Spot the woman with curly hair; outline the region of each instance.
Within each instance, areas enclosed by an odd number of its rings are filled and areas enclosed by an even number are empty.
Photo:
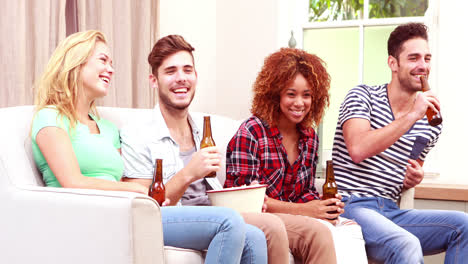
[[[367,263],[360,227],[352,221],[347,220],[361,238],[359,250],[361,256],[358,261],[341,259],[339,254],[335,255],[335,246],[331,234],[343,219],[337,217],[344,212],[344,205],[339,194],[333,199],[321,200],[314,186],[315,175],[318,158],[319,137],[314,129],[320,123],[325,109],[329,104],[329,95],[330,79],[323,62],[319,57],[298,49],[284,48],[265,58],[264,65],[254,84],[254,97],[251,111],[253,115],[244,122],[228,144],[226,156],[226,178],[225,187],[239,186],[257,181],[268,185],[266,192],[267,196],[267,212],[275,214],[283,221],[288,237],[290,249],[295,256],[302,259],[304,263],[341,263]],[[326,252],[318,250],[325,245],[331,250]]]

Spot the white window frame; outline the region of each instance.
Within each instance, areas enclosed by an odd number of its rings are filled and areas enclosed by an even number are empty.
[[[380,26],[393,25],[397,26],[403,24],[411,22],[416,22],[428,24],[437,14],[437,7],[435,12],[431,12],[431,5],[434,0],[428,0],[428,6],[425,16],[409,17],[383,18],[375,18],[369,19],[369,0],[364,0],[364,19],[335,21],[313,22],[305,23],[302,27],[302,32],[309,29],[340,28],[355,27],[359,27],[359,64],[358,79],[359,83],[363,83],[364,73],[364,28],[371,26]],[[431,179],[435,179],[440,176],[438,156],[439,156],[439,152],[437,146],[429,153],[427,158],[431,162],[426,162],[425,169],[425,178]],[[319,161],[320,163],[318,167],[317,176],[320,176],[326,160],[331,158],[331,151],[324,152],[321,143],[319,151]],[[432,81],[437,80],[437,69],[432,66],[431,75]],[[431,36],[430,40],[435,42],[430,46],[437,48],[437,36]],[[318,133],[320,137],[322,134],[322,127],[320,125]]]
[[[361,84],[363,80],[364,58],[364,28],[371,26],[380,26],[393,25],[397,26],[403,24],[411,22],[416,22],[425,23],[425,17],[402,17],[400,18],[392,18],[370,19],[367,18],[359,20],[334,21],[318,22],[310,22],[303,26],[303,30],[314,29],[335,28],[358,27],[359,29],[359,69],[358,73],[359,73],[358,79]]]

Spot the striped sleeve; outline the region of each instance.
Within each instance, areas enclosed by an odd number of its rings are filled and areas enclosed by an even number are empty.
[[[354,118],[360,118],[370,120],[371,105],[370,96],[369,92],[361,86],[356,87],[351,89],[346,96],[345,99],[340,108],[338,120],[341,126],[348,120]]]
[[[387,84],[373,86],[361,85],[350,90],[341,107],[334,139],[333,154],[335,177],[340,192],[343,196],[374,197],[382,197],[396,201],[401,193],[408,159],[419,159],[424,161],[428,153],[435,145],[441,132],[442,126],[432,127],[428,124],[426,116],[415,122],[411,128],[386,149],[358,163],[354,163],[349,154],[343,136],[343,123],[350,118],[364,118],[369,120],[371,129],[375,130],[386,127],[395,120],[388,98]]]
[[[420,161],[424,161],[430,150],[434,147],[438,140],[441,132],[442,125],[437,126],[439,127],[433,128],[431,128],[437,131],[431,135],[435,135],[434,139],[429,141],[429,142],[421,153],[419,157]]]

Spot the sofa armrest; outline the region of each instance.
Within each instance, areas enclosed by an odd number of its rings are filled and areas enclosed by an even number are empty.
[[[400,209],[413,209],[414,207],[414,198],[415,188],[410,188],[412,189],[405,190],[402,192],[399,201],[399,205]]]
[[[2,215],[0,222],[0,245],[4,252],[0,256],[0,263],[140,263],[164,263],[164,255],[161,217],[158,205],[149,197],[137,193],[27,186],[28,187],[9,188],[8,192],[0,194]]]

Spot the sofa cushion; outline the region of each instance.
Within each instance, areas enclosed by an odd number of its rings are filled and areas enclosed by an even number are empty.
[[[202,252],[190,249],[186,249],[168,246],[164,246],[165,258],[165,263],[169,263],[198,264],[204,264],[205,252]]]

